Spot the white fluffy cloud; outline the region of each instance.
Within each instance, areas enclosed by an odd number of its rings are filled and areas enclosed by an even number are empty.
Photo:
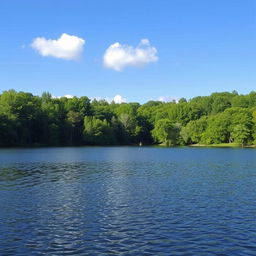
[[[176,98],[171,97],[167,96],[160,96],[158,99],[158,101],[165,102],[178,102],[178,99]]]
[[[70,60],[78,60],[80,57],[82,53],[84,44],[85,44],[85,40],[76,36],[71,35],[64,33],[57,40],[51,39],[47,39],[43,37],[38,37],[34,39],[31,45],[31,47],[38,51],[39,54],[43,56],[49,56],[57,58],[65,59]]]
[[[117,104],[126,103],[127,101],[128,100],[120,95],[116,95],[116,96],[113,97],[115,98],[111,98],[105,97],[107,98],[97,97],[91,98],[91,100],[95,100],[94,99],[98,101],[103,100],[107,101],[109,103],[113,102]]]
[[[125,98],[120,95],[116,95],[113,99],[114,102],[119,104],[122,103],[126,103],[127,102],[126,98]]]
[[[137,47],[135,47],[127,45],[123,45],[117,42],[109,46],[109,47],[105,52],[104,56],[103,57],[103,63],[105,67],[113,69],[117,71],[122,71],[125,67],[130,66],[140,67],[143,66],[148,63],[158,61],[157,50],[155,47],[151,46],[151,45],[148,39],[142,39]]]
[[[62,96],[68,98],[70,99],[75,97],[72,95],[67,94],[67,95]]]
[[[52,95],[52,98],[57,98],[59,99],[63,97],[70,99],[75,97],[72,95],[66,94],[68,95],[60,96],[56,96]]]

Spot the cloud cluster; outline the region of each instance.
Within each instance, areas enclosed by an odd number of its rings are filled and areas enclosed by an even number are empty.
[[[95,97],[90,100],[94,100],[94,99],[98,101],[103,100],[107,101],[109,103],[113,102],[117,104],[126,103],[127,101],[127,99],[118,94],[119,95],[117,95],[112,98],[110,98],[106,97],[108,98],[96,97]]]
[[[149,39],[141,39],[141,40],[137,47],[129,46],[131,45],[121,44],[117,42],[109,46],[106,50],[103,56],[103,65],[107,68],[113,69],[117,71],[121,71],[125,68],[130,66],[137,67],[141,67],[151,62],[158,62],[157,49],[151,45]],[[81,56],[85,43],[85,39],[75,36],[64,33],[57,39],[47,39],[44,37],[38,37],[33,40],[31,47],[37,51],[41,56],[48,57],[48,56],[62,59],[71,60],[78,60]]]
[[[118,104],[122,103],[126,103],[127,102],[126,98],[125,98],[120,95],[116,95],[113,99],[114,102]]]
[[[151,46],[151,45],[148,39],[142,39],[137,47],[135,47],[127,45],[123,45],[117,42],[109,46],[109,47],[105,52],[104,56],[103,57],[103,63],[105,67],[113,69],[117,71],[121,71],[122,70],[126,67],[131,66],[139,67],[143,66],[148,63],[158,61],[157,50],[155,47]]]
[[[160,96],[158,99],[158,101],[165,102],[178,102],[178,99],[176,98],[171,97],[167,96]]]
[[[84,44],[85,44],[85,40],[76,36],[71,35],[64,33],[57,40],[51,39],[47,39],[43,37],[38,37],[34,39],[31,45],[31,47],[38,51],[39,54],[43,56],[48,56],[69,60],[78,60],[80,57],[82,53]]]
[[[56,96],[52,95],[52,99],[53,98],[59,99],[63,97],[70,99],[75,97],[72,95],[66,94],[68,95],[60,96]]]

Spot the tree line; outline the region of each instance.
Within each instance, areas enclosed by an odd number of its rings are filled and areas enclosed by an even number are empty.
[[[52,97],[50,93],[45,92],[40,96],[36,96],[30,93],[10,90],[0,93],[0,146],[68,146],[91,145],[142,145],[163,144],[169,146],[197,144],[209,144],[230,143],[234,142],[244,145],[256,144],[256,92],[252,92],[246,95],[239,95],[236,91],[230,92],[213,93],[209,96],[196,97],[189,100],[182,98],[177,102],[164,103],[157,101],[149,101],[145,104],[133,103],[124,103],[120,104],[110,103],[104,100],[90,100],[87,96],[68,98],[64,97],[58,98]]]

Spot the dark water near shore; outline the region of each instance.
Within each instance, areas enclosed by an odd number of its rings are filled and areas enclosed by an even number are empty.
[[[175,148],[114,147],[106,148],[83,148],[5,149],[0,149],[0,255],[202,255],[256,255],[256,149]]]

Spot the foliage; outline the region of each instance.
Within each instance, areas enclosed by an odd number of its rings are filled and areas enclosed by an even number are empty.
[[[247,95],[239,95],[236,91],[230,92],[214,93],[210,96],[196,97],[189,100],[182,98],[177,102],[164,103],[157,101],[150,101],[142,105],[138,103],[124,103],[120,104],[110,103],[104,100],[90,100],[87,96],[68,98],[53,98],[49,92],[44,92],[40,98],[29,93],[10,90],[0,93],[0,146],[26,146],[43,145],[54,146],[77,145],[119,145],[140,144],[147,145],[160,143],[171,146],[178,145],[203,144],[213,145],[223,143],[238,143],[242,145],[256,143],[256,92],[252,92]]]
[[[152,131],[152,134],[155,139],[160,143],[162,143],[168,146],[174,145],[178,145],[179,143],[179,138],[180,126],[171,122],[169,119],[161,119],[157,121],[155,127]]]

